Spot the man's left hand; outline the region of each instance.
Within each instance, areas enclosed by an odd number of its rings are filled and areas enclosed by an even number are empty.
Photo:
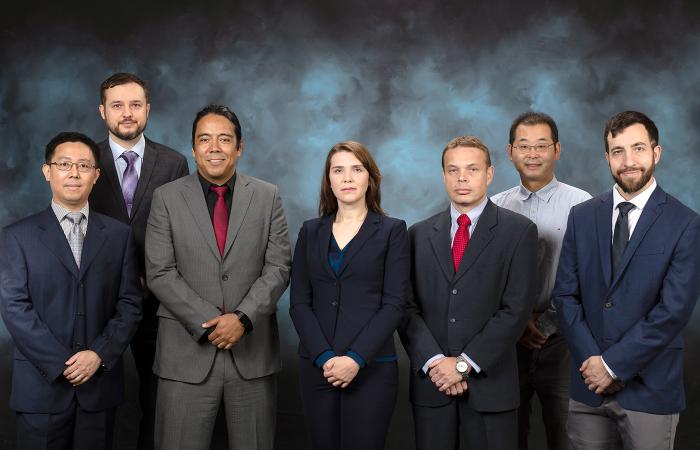
[[[227,313],[216,317],[202,324],[203,328],[215,327],[213,332],[209,334],[208,338],[211,343],[221,349],[227,350],[236,344],[243,335],[245,330],[237,315],[233,313]]]
[[[88,381],[100,367],[102,360],[93,350],[84,350],[76,353],[64,363],[68,366],[64,371],[63,374],[70,383],[74,386],[80,385]]]
[[[446,357],[432,362],[429,367],[428,375],[440,392],[448,392],[450,387],[462,381],[462,376],[456,369],[456,357]]]
[[[597,394],[611,394],[617,392],[622,388],[622,384],[613,379],[603,364],[602,358],[599,354],[591,357],[584,361],[579,370],[583,379],[589,390],[593,391]]]

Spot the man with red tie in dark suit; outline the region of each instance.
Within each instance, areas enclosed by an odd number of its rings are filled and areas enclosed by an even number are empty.
[[[412,266],[412,294],[400,333],[411,362],[410,393],[413,408],[417,450],[454,449],[463,441],[469,449],[512,449],[517,447],[517,409],[520,399],[515,344],[525,327],[533,307],[536,275],[537,228],[530,220],[521,215],[495,205],[486,197],[487,187],[493,179],[493,170],[487,146],[476,137],[466,136],[451,140],[443,151],[443,177],[450,204],[449,208],[409,228]]]
[[[0,296],[2,317],[16,346],[10,404],[17,413],[17,449],[88,450],[111,448],[115,407],[123,401],[124,391],[122,356],[141,318],[141,296],[132,232],[128,226],[96,212],[88,202],[89,193],[100,175],[98,148],[92,140],[80,133],[60,133],[47,144],[42,171],[53,193],[50,207],[4,228],[0,240]]]
[[[152,371],[157,333],[156,311],[159,303],[145,285],[144,243],[147,218],[149,214],[153,191],[158,187],[188,174],[187,159],[176,151],[146,138],[144,134],[150,109],[149,91],[145,83],[133,74],[125,73],[116,73],[103,82],[100,89],[101,99],[99,110],[109,132],[108,139],[98,144],[102,163],[102,175],[98,180],[90,196],[91,206],[97,211],[131,225],[137,250],[140,277],[144,292],[144,310],[143,319],[131,343],[131,347],[140,381],[139,397],[142,413],[138,441],[138,450],[153,449],[154,419],[157,379]]]

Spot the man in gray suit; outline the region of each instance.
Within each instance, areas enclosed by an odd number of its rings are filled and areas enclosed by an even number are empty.
[[[208,450],[217,413],[223,400],[230,449],[273,449],[276,407],[276,372],[280,371],[279,338],[275,313],[277,300],[288,285],[291,257],[286,221],[277,187],[237,172],[236,164],[243,150],[240,124],[235,114],[226,106],[210,105],[197,113],[192,130],[193,155],[197,165],[197,172],[158,188],[154,194],[146,234],[146,264],[148,285],[160,300],[158,335],[154,371],[159,377],[156,411],[156,447],[169,450]]]

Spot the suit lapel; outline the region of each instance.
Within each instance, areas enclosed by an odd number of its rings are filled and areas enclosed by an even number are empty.
[[[148,185],[155,166],[156,164],[158,151],[148,139],[145,139],[144,157],[141,165],[141,169],[133,202],[130,220],[135,216]]]
[[[602,268],[606,286],[610,286],[611,282],[612,272],[611,245],[612,245],[612,212],[613,198],[612,191],[602,198],[597,208],[595,221],[596,225],[600,259],[600,264]]]
[[[182,194],[197,227],[213,253],[220,259],[221,257],[215,238],[214,231],[210,215],[206,203],[201,184],[198,177],[198,172],[196,171],[184,178]]]
[[[336,278],[335,274],[328,263],[328,252],[331,233],[332,235],[332,224],[336,214],[331,215],[322,216],[318,232],[318,240],[320,263],[329,276]]]
[[[126,206],[113,157],[108,139],[101,144],[101,176],[105,176],[107,179],[112,192],[115,197],[120,213],[124,218],[128,218]]]
[[[338,277],[342,276],[343,272],[353,258],[360,250],[371,236],[375,234],[381,225],[381,216],[378,214],[371,211],[368,211],[367,215],[358,232],[348,244],[347,252],[345,254],[338,273]]]
[[[451,225],[450,208],[437,216],[433,224],[434,229],[432,234],[429,238],[435,256],[447,280],[450,281],[454,278],[454,269],[451,254],[450,229]]]
[[[497,211],[497,207],[489,199],[481,215],[478,219],[473,235],[470,239],[464,254],[460,262],[459,269],[455,276],[455,281],[462,277],[476,261],[491,241],[494,235],[492,228],[496,226],[498,222]]]
[[[245,218],[247,212],[252,200],[253,194],[253,189],[249,186],[250,178],[239,173],[236,177],[228,226],[227,231],[224,253],[224,257],[228,254],[235,240]]]
[[[73,276],[77,278],[79,273],[78,268],[65,235],[51,207],[43,212],[39,218],[39,227],[42,231],[39,237],[41,241],[49,250],[66,268]]]
[[[613,286],[620,278],[643,239],[650,228],[662,213],[662,206],[666,201],[666,193],[658,186],[650,197],[645,206],[622,256],[618,272],[612,282]]]
[[[97,214],[91,211],[85,237],[83,244],[81,256],[81,262],[78,279],[82,279],[85,275],[88,269],[103,246],[108,236],[104,231],[105,225]]]

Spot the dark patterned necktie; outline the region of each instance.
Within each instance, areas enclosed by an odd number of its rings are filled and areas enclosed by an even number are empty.
[[[83,213],[79,212],[71,212],[66,215],[66,219],[72,224],[68,236],[68,242],[74,257],[77,266],[80,267],[81,258],[84,236],[81,229],[81,223],[84,217]]]
[[[629,240],[629,231],[628,214],[634,207],[633,203],[625,202],[621,202],[618,206],[619,214],[617,218],[614,230],[612,254],[612,263],[613,275],[617,274],[618,267],[625,249]]]

